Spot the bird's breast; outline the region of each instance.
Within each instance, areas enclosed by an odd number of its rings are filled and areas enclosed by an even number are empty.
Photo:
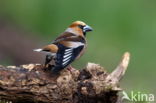
[[[83,49],[79,52],[81,53],[75,58],[78,59],[85,53],[87,46],[88,45],[84,45]]]

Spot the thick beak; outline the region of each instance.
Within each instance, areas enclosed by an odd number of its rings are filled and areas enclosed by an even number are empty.
[[[87,32],[92,31],[94,30],[89,26],[87,25],[83,27],[83,32]]]

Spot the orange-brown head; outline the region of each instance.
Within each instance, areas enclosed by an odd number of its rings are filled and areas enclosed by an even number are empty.
[[[94,30],[89,26],[84,23],[85,22],[80,21],[76,21],[72,23],[69,27],[69,29],[68,27],[66,31],[69,32],[71,32],[75,34],[76,35],[85,36],[86,35],[86,31],[87,32]]]

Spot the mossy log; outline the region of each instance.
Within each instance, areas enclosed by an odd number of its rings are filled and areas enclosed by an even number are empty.
[[[124,75],[128,65],[129,61],[129,53],[125,53],[121,61],[115,70],[111,73],[109,73],[102,67],[99,64],[89,63],[87,65],[84,69],[79,70],[75,69],[72,72],[66,69],[62,70],[59,74],[52,74],[49,69],[46,68],[42,65],[38,64],[34,64],[22,65],[18,67],[14,66],[10,66],[4,67],[5,66],[0,66],[0,101],[5,100],[10,101],[14,103],[117,103],[118,99],[118,93],[122,90],[119,86],[119,82]]]

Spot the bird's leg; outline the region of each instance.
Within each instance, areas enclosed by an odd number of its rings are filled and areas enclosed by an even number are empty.
[[[75,70],[74,69],[70,64],[67,68],[67,71],[68,69],[71,73]]]
[[[46,68],[52,59],[52,56],[50,55],[46,55],[45,64],[45,66]]]

